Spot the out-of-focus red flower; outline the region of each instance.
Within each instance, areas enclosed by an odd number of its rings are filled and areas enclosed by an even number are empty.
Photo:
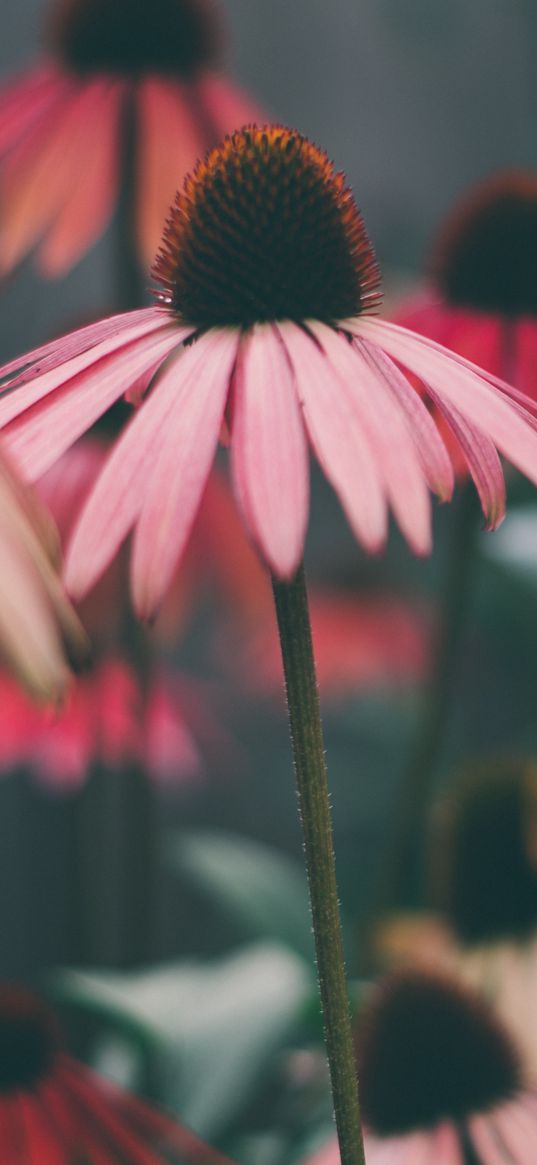
[[[100,1078],[69,1055],[63,1046],[60,1032],[54,1016],[37,997],[18,987],[4,985],[0,990],[0,1155],[3,1165],[125,1165],[161,1165],[180,1159],[186,1165],[231,1165],[228,1160],[200,1140],[186,1128],[136,1097]]]
[[[310,608],[318,681],[324,698],[338,699],[362,688],[416,682],[422,676],[426,661],[426,629],[423,618],[407,604],[395,598],[364,597],[331,590],[321,592],[312,587],[310,595]],[[258,622],[245,641],[240,665],[247,683],[266,692],[281,690],[281,665],[277,633],[272,612],[268,610],[266,618]]]
[[[132,118],[135,156],[132,195],[135,205],[137,243],[142,264],[148,268],[158,246],[165,216],[186,173],[225,134],[260,115],[255,103],[227,80],[217,69],[219,30],[213,3],[199,0],[53,0],[49,18],[48,57],[0,88],[0,274],[9,272],[35,247],[40,270],[47,277],[61,277],[92,246],[109,222],[118,198],[127,118]]]
[[[0,772],[7,773],[24,767],[40,782],[57,791],[76,789],[87,779],[95,763],[112,769],[133,765],[141,767],[150,779],[164,785],[196,779],[203,775],[206,759],[227,746],[233,748],[215,716],[206,693],[186,677],[161,670],[140,682],[131,668],[121,660],[110,658],[74,685],[60,711],[45,710],[33,704],[9,676],[0,674],[0,704],[2,708],[2,731],[0,735]]]

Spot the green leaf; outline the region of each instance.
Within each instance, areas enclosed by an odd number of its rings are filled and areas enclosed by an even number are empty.
[[[260,1087],[260,1082],[273,1068],[277,1054],[293,1040],[305,1001],[312,991],[312,974],[296,954],[274,944],[259,944],[211,965],[191,962],[167,966],[142,974],[62,972],[55,989],[56,997],[82,1009],[88,1008],[94,1018],[99,1012],[103,1022],[146,1034],[147,1043],[160,1046],[162,1097],[164,1104],[204,1137],[213,1138],[229,1126]]]
[[[313,946],[306,878],[303,869],[285,856],[257,841],[227,834],[207,832],[183,833],[172,838],[170,852],[173,863],[220,908],[225,910],[242,934],[250,938],[274,939],[294,950],[311,963],[313,959]]]

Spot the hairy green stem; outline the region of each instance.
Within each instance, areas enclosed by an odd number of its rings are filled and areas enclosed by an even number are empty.
[[[272,580],[286,685],[287,702],[308,878],[325,1038],[330,1073],[333,1101],[342,1165],[365,1165],[347,985],[345,971],[326,765],[304,572],[302,566],[291,582]]]

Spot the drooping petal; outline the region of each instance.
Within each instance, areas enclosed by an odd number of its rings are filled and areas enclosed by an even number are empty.
[[[184,355],[172,361],[158,383],[158,396],[170,405],[169,420],[145,492],[134,540],[132,560],[132,582],[135,607],[142,618],[153,618],[184,548],[200,501],[217,445],[238,345],[238,332],[231,330],[211,330],[185,351]]]
[[[289,323],[280,331],[294,368],[299,402],[303,410],[305,424],[314,449],[323,470],[339,496],[349,521],[357,536],[369,551],[378,551],[385,542],[387,527],[387,512],[381,476],[365,431],[359,409],[351,404],[344,383],[315,341],[296,325]]]
[[[507,1149],[510,1157],[516,1161],[518,1165],[532,1165],[535,1160],[536,1138],[536,1124],[534,1119],[528,1115],[520,1104],[514,1102],[497,1111],[494,1116],[494,1125]]]
[[[10,147],[22,142],[29,131],[45,133],[47,127],[53,123],[65,97],[73,90],[74,86],[72,79],[47,66],[26,72],[15,83],[11,82],[0,88],[0,153],[5,154]]]
[[[431,1156],[431,1165],[465,1165],[460,1139],[453,1124],[444,1120],[435,1130],[432,1135]]]
[[[121,350],[133,341],[143,341],[154,332],[168,330],[170,323],[169,313],[163,314],[157,310],[154,314],[149,316],[144,311],[141,320],[133,319],[129,327],[116,332],[112,331],[110,336],[77,355],[65,360],[62,364],[38,375],[29,383],[11,392],[11,384],[0,397],[0,427],[4,427],[15,418],[48,395],[92,366],[97,365],[98,361],[112,353],[118,353],[121,360]],[[183,339],[188,330],[177,327],[176,332],[178,344]],[[5,370],[0,370],[1,379]]]
[[[489,1165],[513,1165],[506,1150],[502,1148],[490,1118],[479,1115],[469,1119],[468,1126],[472,1145],[476,1151],[479,1159]]]
[[[449,404],[428,385],[427,389],[438,410],[445,418],[461,449],[477,489],[486,523],[486,530],[493,530],[502,522],[505,515],[505,482],[502,467],[494,443],[484,432],[473,425],[462,415],[460,411]]]
[[[385,385],[393,394],[407,418],[430,488],[444,501],[449,501],[452,495],[454,486],[454,477],[453,468],[445,445],[430,413],[419,396],[413,389],[406,378],[392,361],[380,350],[367,341],[358,341],[367,353],[370,361],[382,376]]]
[[[488,435],[500,451],[533,482],[537,484],[537,432],[530,420],[526,421],[511,399],[519,401],[522,395],[512,391],[509,386],[487,373],[480,374],[480,370],[460,356],[450,354],[432,341],[384,321],[362,317],[352,326],[355,334],[368,338],[395,359],[405,365],[426,384],[432,387],[474,425]],[[528,400],[528,407],[531,415],[532,402]]]
[[[176,190],[182,185],[183,177],[194,165],[198,157],[213,143],[204,140],[194,119],[187,89],[185,83],[152,76],[142,81],[137,88],[138,125],[137,230],[140,249],[148,269],[154,260],[161,241],[164,224],[175,199]]]
[[[27,410],[4,429],[5,445],[26,480],[36,481],[85,432],[90,429],[95,422],[147,369],[154,369],[179,342],[178,331],[172,323],[141,340],[133,341],[117,352],[104,357]]]
[[[21,1093],[16,1099],[15,1103],[18,1109],[20,1129],[25,1150],[24,1159],[31,1165],[70,1165],[69,1159],[59,1137],[50,1120],[46,1111],[41,1109],[35,1098]],[[13,1165],[9,1158],[6,1165]],[[6,1146],[1,1145],[4,1151]]]
[[[39,249],[39,267],[46,277],[57,277],[66,273],[94,243],[102,233],[111,217],[119,186],[119,166],[118,143],[120,139],[120,119],[122,107],[123,85],[115,83],[103,93],[103,99],[98,109],[87,116],[71,146],[70,169],[66,182],[62,205],[54,222],[50,224],[46,236]]]
[[[273,325],[257,325],[241,344],[234,386],[231,453],[235,487],[249,530],[272,571],[281,578],[290,578],[297,569],[302,555],[308,512],[308,456],[303,424],[299,409],[292,370],[279,333]]]
[[[73,143],[78,142],[78,135],[94,118],[98,119],[108,90],[108,83],[101,79],[79,85],[69,100],[65,100],[59,117],[47,136],[40,134],[38,143],[24,139],[20,150],[12,154],[3,166],[1,186],[0,253],[0,273],[5,274],[14,268],[37,241],[61,209],[69,195],[73,178]]]
[[[401,530],[417,554],[428,554],[431,548],[431,516],[430,497],[425,476],[403,413],[385,386],[384,381],[359,347],[350,345],[347,338],[324,325],[316,324],[312,330],[326,352],[333,368],[338,370],[345,385],[350,400],[354,400],[363,418],[384,486],[385,492]]]
[[[8,389],[21,386],[37,376],[56,369],[65,362],[94,347],[102,341],[127,331],[134,325],[142,325],[147,322],[149,332],[153,323],[159,318],[161,323],[169,322],[169,313],[165,308],[152,307],[123,312],[96,322],[52,340],[23,355],[17,357],[0,367],[0,401]]]

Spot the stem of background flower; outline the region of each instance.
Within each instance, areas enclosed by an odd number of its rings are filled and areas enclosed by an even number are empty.
[[[327,774],[304,571],[302,566],[291,583],[272,580],[285,677],[287,702],[307,869],[326,1046],[330,1072],[334,1108],[342,1165],[365,1165],[347,983],[345,972]]]
[[[147,299],[147,290],[148,278],[144,273],[139,261],[136,240],[136,212],[135,193],[137,186],[136,161],[136,113],[134,98],[131,94],[125,100],[122,123],[120,169],[121,181],[115,223],[116,260],[115,265],[116,282],[115,311],[123,311],[143,307]]]
[[[458,666],[460,645],[466,619],[475,565],[481,511],[473,485],[469,483],[464,485],[455,513],[450,542],[447,552],[447,567],[430,673],[427,680],[426,692],[415,737],[399,788],[388,847],[385,855],[375,903],[375,919],[391,910],[414,903],[422,885],[423,840],[426,835],[427,818],[436,763],[448,723]]]

